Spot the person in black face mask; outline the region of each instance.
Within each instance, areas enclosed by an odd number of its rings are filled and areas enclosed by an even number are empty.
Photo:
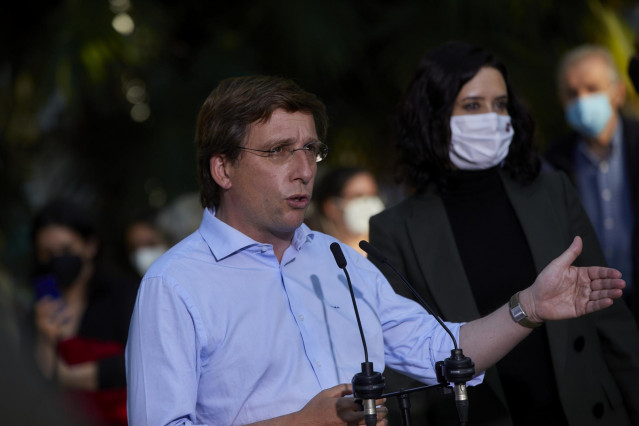
[[[33,314],[35,329],[35,361],[41,373],[74,396],[81,395],[82,407],[93,418],[102,423],[115,425],[126,424],[126,385],[124,367],[124,348],[137,286],[133,283],[112,277],[98,263],[99,241],[94,224],[87,214],[72,203],[58,200],[50,203],[40,210],[34,219],[32,236],[34,247],[35,269],[34,288],[35,300]]]

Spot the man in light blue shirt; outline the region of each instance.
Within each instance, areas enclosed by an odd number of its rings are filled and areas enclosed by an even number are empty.
[[[131,425],[237,425],[250,423],[288,425],[312,424],[317,425],[364,424],[364,417],[351,395],[350,379],[359,371],[364,354],[344,273],[337,266],[328,248],[335,239],[307,228],[302,221],[310,201],[317,165],[328,153],[325,144],[326,118],[323,103],[286,79],[258,76],[223,80],[211,94],[200,111],[196,134],[201,199],[205,210],[200,228],[157,260],[143,278],[131,323],[127,351],[128,416]],[[535,323],[579,316],[608,306],[621,295],[624,284],[618,271],[601,267],[577,268],[570,266],[582,248],[578,237],[569,249],[543,271],[532,286],[521,292],[513,311],[506,304],[492,314],[466,324],[448,324],[479,373],[498,360],[530,332]],[[386,365],[428,383],[435,382],[434,363],[448,357],[453,346],[451,339],[419,305],[395,294],[382,274],[363,257],[343,244],[371,360],[380,372]],[[378,424],[384,424],[385,409],[379,408]],[[481,374],[469,384],[480,383]]]

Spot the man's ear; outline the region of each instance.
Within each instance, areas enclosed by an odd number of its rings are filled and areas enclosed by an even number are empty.
[[[229,173],[228,173],[231,166],[231,163],[226,156],[219,154],[211,157],[209,161],[209,170],[212,178],[221,188],[226,189],[230,189],[232,185],[231,179]]]

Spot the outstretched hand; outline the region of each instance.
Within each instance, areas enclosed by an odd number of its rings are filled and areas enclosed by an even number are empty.
[[[533,285],[520,293],[520,302],[524,310],[532,321],[539,322],[546,320],[558,320],[578,317],[608,307],[613,304],[613,300],[621,297],[625,283],[621,278],[621,273],[617,270],[610,268],[596,266],[586,267],[571,266],[582,251],[582,241],[580,237],[575,237],[570,247],[563,253],[549,264],[538,276]]]

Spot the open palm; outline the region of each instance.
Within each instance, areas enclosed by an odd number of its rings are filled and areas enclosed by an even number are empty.
[[[544,320],[557,320],[576,317],[602,309],[612,305],[614,299],[621,297],[625,283],[621,278],[621,273],[617,270],[610,268],[594,266],[588,267],[577,267],[571,265],[581,252],[582,242],[580,237],[575,237],[572,244],[564,253],[554,260],[540,273],[532,287],[527,312],[531,320],[540,322]]]

